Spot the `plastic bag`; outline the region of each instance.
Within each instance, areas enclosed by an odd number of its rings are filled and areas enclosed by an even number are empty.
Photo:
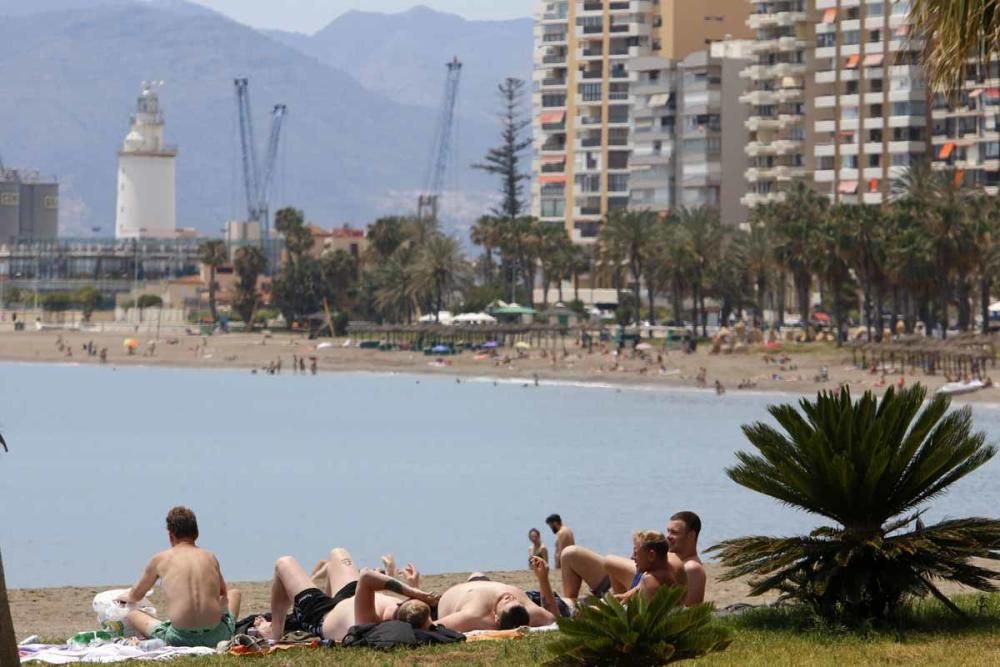
[[[121,636],[131,636],[137,633],[135,629],[128,625],[126,621],[128,613],[132,610],[138,610],[155,617],[157,609],[149,603],[148,598],[144,598],[141,602],[125,604],[118,599],[127,593],[129,589],[116,589],[97,594],[94,599],[92,605],[97,615],[98,624],[108,629],[121,627]]]

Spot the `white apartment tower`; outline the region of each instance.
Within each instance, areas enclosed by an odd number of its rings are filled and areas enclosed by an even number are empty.
[[[747,92],[739,100],[750,107],[746,126],[751,136],[745,150],[750,163],[746,175],[749,189],[742,202],[749,207],[771,201],[780,201],[793,182],[809,175],[812,162],[809,146],[809,131],[811,55],[815,48],[811,5],[813,0],[750,0],[751,7],[748,25],[756,34],[752,49],[750,66],[744,69],[742,76],[748,81]]]
[[[118,155],[118,182],[115,233],[117,239],[161,238],[170,239],[176,238],[175,166],[177,149],[163,143],[164,124],[155,83],[144,82],[138,99],[136,112],[131,119],[130,130]]]

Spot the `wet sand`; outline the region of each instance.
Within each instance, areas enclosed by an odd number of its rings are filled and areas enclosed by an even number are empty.
[[[150,338],[142,334],[135,335],[141,343],[135,355],[128,355],[123,345],[127,334],[68,331],[16,332],[0,330],[0,362],[47,362],[99,365],[99,357],[87,355],[82,346],[92,341],[97,349],[107,348],[107,366],[139,365],[187,368],[226,368],[260,372],[270,364],[280,362],[283,375],[292,372],[293,357],[304,358],[308,375],[311,356],[316,358],[318,372],[415,373],[448,376],[493,378],[501,381],[540,382],[598,383],[625,386],[672,387],[713,390],[717,379],[728,393],[738,393],[741,382],[750,381],[749,391],[807,394],[848,384],[855,392],[870,390],[882,392],[887,384],[921,382],[933,391],[947,381],[940,375],[910,375],[891,368],[884,376],[854,367],[851,350],[837,349],[828,343],[786,344],[783,349],[789,360],[785,364],[766,360],[779,355],[759,347],[736,353],[713,355],[705,344],[694,354],[650,351],[643,359],[628,351],[622,358],[595,347],[591,354],[568,339],[564,348],[533,349],[521,354],[505,349],[495,358],[468,352],[439,359],[412,352],[385,352],[344,346],[345,339],[310,341],[298,334],[278,332],[269,337],[261,333],[220,335],[209,337],[161,334],[150,355]],[[959,398],[970,402],[1000,402],[1000,388],[991,388]],[[822,368],[828,370],[828,380],[818,381]],[[705,368],[705,383],[698,378],[701,368]],[[333,346],[317,350],[318,342]]]

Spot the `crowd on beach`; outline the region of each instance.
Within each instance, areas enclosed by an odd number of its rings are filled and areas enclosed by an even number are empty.
[[[420,573],[412,563],[398,569],[392,555],[383,556],[381,569],[359,569],[348,549],[336,547],[311,574],[291,556],[280,557],[274,565],[270,611],[250,615],[239,621],[241,594],[227,585],[215,555],[197,546],[199,534],[195,513],[187,507],[175,507],[167,514],[166,525],[170,548],[152,557],[136,584],[121,595],[118,603],[129,606],[128,624],[143,637],[161,639],[169,646],[203,646],[213,648],[240,633],[278,643],[291,632],[339,643],[360,627],[372,627],[395,620],[423,632],[467,633],[474,631],[501,631],[553,625],[558,617],[572,616],[581,605],[600,604],[609,593],[626,605],[638,595],[650,599],[663,586],[685,586],[687,606],[704,601],[707,577],[696,547],[702,521],[692,511],[679,512],[670,517],[665,531],[645,530],[634,533],[632,556],[602,555],[576,544],[573,532],[556,513],[545,519],[555,538],[552,564],[538,529],[529,530],[528,563],[538,582],[537,592],[490,580],[485,574],[477,572],[462,583],[440,593],[422,590]],[[135,608],[158,581],[167,602],[167,615],[163,621]],[[561,575],[562,596],[556,594],[551,583],[551,564]],[[584,583],[589,587],[589,594],[581,594]]]

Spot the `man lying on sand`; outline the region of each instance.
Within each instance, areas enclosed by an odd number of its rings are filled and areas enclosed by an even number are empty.
[[[624,603],[640,592],[650,599],[662,585],[686,585],[683,563],[678,556],[669,552],[669,543],[666,535],[657,531],[640,531],[633,535],[633,553],[631,559],[618,556],[601,556],[587,549],[577,546],[568,548],[563,556],[563,596],[575,602],[579,597],[581,585],[585,580],[595,596],[602,596],[610,590]]]
[[[305,632],[340,643],[352,626],[394,620],[406,621],[416,629],[428,629],[431,624],[431,607],[437,604],[438,597],[374,570],[358,571],[349,552],[339,547],[331,551],[327,566],[328,590],[321,591],[297,561],[288,555],[276,561],[271,600],[271,638],[279,641],[284,631],[285,620],[290,604]],[[410,598],[405,602],[379,591],[388,591]],[[267,630],[266,626],[260,628],[263,633]],[[415,570],[412,575],[418,580]]]
[[[544,608],[532,602],[522,590],[516,587],[486,580],[484,576],[472,577],[476,580],[454,586],[443,594],[438,605],[438,618],[437,623],[458,632],[468,632],[476,630],[509,630],[524,626],[541,627],[553,624],[559,613],[556,601],[549,582],[549,570],[548,563],[534,556],[530,561],[538,581]]]
[[[240,600],[239,591],[227,589],[218,561],[213,554],[194,545],[199,535],[195,514],[185,507],[175,507],[167,514],[166,525],[171,548],[153,557],[140,579],[120,600],[126,603],[139,603],[159,578],[168,606],[168,620],[163,622],[138,610],[130,611],[127,621],[145,637],[161,639],[170,646],[203,647],[215,648],[218,642],[231,639],[234,631],[234,618],[238,615]]]

